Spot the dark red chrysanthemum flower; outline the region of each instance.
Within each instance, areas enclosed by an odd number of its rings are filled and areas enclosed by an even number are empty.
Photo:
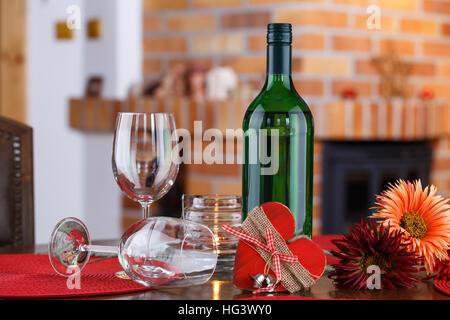
[[[404,287],[409,288],[414,287],[418,280],[414,275],[417,271],[415,254],[409,251],[407,245],[402,238],[402,231],[398,230],[390,230],[389,226],[381,225],[377,228],[377,224],[374,220],[362,219],[360,223],[353,226],[348,234],[344,234],[343,239],[333,240],[338,250],[330,252],[340,260],[339,263],[333,265],[334,269],[330,276],[334,281],[335,285],[342,288],[363,289],[367,289],[367,281],[371,274],[367,272],[367,268],[372,265],[379,266],[381,273],[381,289],[387,288],[390,289]]]

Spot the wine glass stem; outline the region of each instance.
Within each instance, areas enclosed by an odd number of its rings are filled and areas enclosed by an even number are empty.
[[[84,246],[80,246],[80,251],[89,251],[92,253],[105,253],[118,254],[118,247],[111,246],[91,245],[82,245]]]
[[[142,203],[143,211],[143,215],[145,220],[146,219],[150,217],[150,207],[151,203]]]

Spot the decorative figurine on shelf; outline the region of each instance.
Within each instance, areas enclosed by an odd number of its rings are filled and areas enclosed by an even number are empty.
[[[102,77],[98,76],[92,76],[94,77],[90,77],[87,83],[85,95],[86,94],[87,97],[93,97],[97,98],[101,96],[102,94],[103,85],[103,81]]]
[[[341,97],[344,99],[349,99],[353,100],[357,98],[357,93],[355,89],[353,88],[345,88],[341,93]]]
[[[187,64],[179,63],[171,67],[168,72],[164,75],[162,79],[148,86],[144,91],[144,95],[151,96],[161,99],[171,97],[188,97],[198,102],[206,100],[206,80],[207,68],[200,65],[194,65],[189,68]]]
[[[396,52],[393,44],[390,40],[387,45],[387,54],[376,58],[372,59],[373,64],[381,76],[382,84],[382,94],[388,102],[394,97],[406,97],[406,87],[405,85],[406,79],[412,69],[411,65],[402,61]]]
[[[425,101],[428,101],[433,99],[434,97],[434,92],[431,90],[427,89],[423,89],[420,94],[420,98]]]
[[[217,67],[208,72],[206,78],[207,98],[211,100],[224,100],[229,98],[231,92],[237,88],[238,78],[236,74],[231,67]]]
[[[295,227],[295,220],[289,208],[279,202],[267,202],[253,209],[243,223],[241,229],[233,228],[227,225],[222,226],[224,230],[232,234],[240,239],[236,253],[233,283],[239,288],[246,290],[253,290],[253,294],[268,292],[288,291],[292,293],[312,286],[323,274],[326,263],[326,258],[321,248],[304,235],[294,237]]]
[[[191,68],[190,68],[188,72],[187,79],[188,92],[191,99],[198,102],[206,100],[206,79],[207,69],[201,66],[196,66]]]
[[[166,98],[170,96],[182,96],[186,95],[186,82],[185,80],[186,66],[180,63],[173,66],[162,79],[159,85],[156,89],[154,94],[156,98]]]

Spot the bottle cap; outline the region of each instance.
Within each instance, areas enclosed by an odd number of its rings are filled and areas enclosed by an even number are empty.
[[[270,44],[291,44],[292,42],[292,28],[291,24],[287,23],[269,23],[267,29],[267,43]]]

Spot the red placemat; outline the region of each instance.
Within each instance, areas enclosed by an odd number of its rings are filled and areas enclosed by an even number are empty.
[[[0,297],[5,298],[40,298],[63,297],[76,297],[117,294],[150,290],[148,288],[137,283],[131,280],[116,278],[115,272],[122,270],[117,258],[110,258],[87,264],[81,273],[80,284],[80,289],[69,289],[67,285],[68,278],[56,274],[51,265],[47,255],[20,254],[14,255],[0,255]],[[75,283],[72,279],[71,283]]]
[[[436,290],[446,295],[450,296],[450,281],[437,280],[434,282],[434,286]]]
[[[262,295],[264,296],[257,296],[242,298],[236,299],[239,300],[357,300],[355,299],[323,299],[307,297],[288,295],[266,296]]]
[[[342,236],[338,235],[321,235],[317,236],[313,236],[312,239],[319,247],[330,252],[337,249],[335,245],[330,241],[332,240],[342,238]],[[326,255],[327,263],[327,265],[330,265],[335,264],[340,260],[336,258],[336,257],[328,255]]]
[[[297,296],[287,295],[280,295],[278,296],[257,296],[242,298],[236,299],[239,300],[324,300],[322,299],[318,299],[314,298]]]

